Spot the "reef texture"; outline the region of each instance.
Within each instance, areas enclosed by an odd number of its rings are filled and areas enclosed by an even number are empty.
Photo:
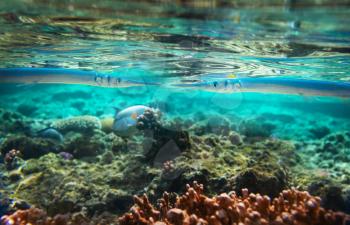
[[[86,132],[92,131],[94,129],[101,129],[102,126],[100,121],[98,117],[91,116],[85,115],[87,116],[79,116],[66,119],[59,120],[54,122],[52,125],[52,127],[63,133],[71,131]]]
[[[97,224],[101,224],[102,221],[97,222],[97,221],[90,222],[84,215],[80,214],[69,215],[67,214],[65,215],[59,214],[53,217],[49,217],[46,212],[40,209],[36,208],[31,208],[27,210],[18,210],[13,214],[9,216],[3,216],[1,219],[1,224],[6,225],[68,225],[72,225]]]
[[[0,109],[0,117],[7,118],[0,126],[0,150],[3,163],[0,163],[0,194],[4,200],[0,210],[4,214],[10,214],[17,210],[27,210],[30,206],[45,209],[47,216],[54,218],[56,214],[69,215],[83,215],[88,222],[96,218],[111,219],[126,212],[133,203],[133,196],[146,193],[152,203],[161,198],[164,191],[171,193],[181,193],[185,185],[196,180],[206,187],[204,195],[214,196],[218,193],[228,193],[232,190],[239,194],[246,187],[252,192],[271,198],[279,197],[282,191],[293,187],[321,197],[320,205],[327,210],[350,212],[350,168],[348,155],[350,139],[349,132],[325,134],[326,136],[299,142],[284,141],[273,137],[273,126],[266,122],[262,125],[258,125],[256,120],[250,120],[237,127],[238,122],[221,116],[202,118],[198,114],[198,121],[176,119],[158,120],[150,113],[139,119],[139,129],[144,131],[127,139],[119,137],[110,131],[110,122],[100,124],[95,117],[85,120],[86,116],[60,120],[61,125],[44,133],[36,132],[51,126],[53,121],[35,120]],[[54,139],[58,131],[62,133],[62,138]]]
[[[242,189],[242,197],[238,197],[234,191],[228,194],[224,193],[211,198],[203,195],[203,185],[194,182],[192,187],[188,185],[186,187],[186,193],[177,197],[175,203],[171,204],[170,196],[166,191],[159,201],[159,209],[153,206],[146,195],[140,197],[134,196],[135,205],[131,208],[130,213],[127,213],[118,219],[119,225],[194,225],[198,224],[219,225],[229,225],[233,224],[248,225],[258,224],[265,225],[271,224],[278,225],[288,224],[299,225],[344,225],[350,223],[350,216],[343,213],[326,210],[320,206],[320,198],[311,196],[308,192],[303,192],[293,189],[285,190],[272,200],[267,196],[263,196],[259,194],[249,194],[247,189]],[[57,215],[53,217],[48,217],[44,211],[36,208],[32,208],[27,210],[20,210],[10,215],[3,216],[0,223],[4,225],[12,224],[16,225],[27,224],[46,225],[81,224],[106,224],[101,221],[97,222],[90,221],[81,214],[69,215]]]
[[[269,197],[258,194],[249,194],[247,189],[242,189],[242,197],[238,197],[234,191],[229,194],[224,193],[214,197],[210,198],[202,194],[203,190],[203,186],[194,182],[192,187],[187,185],[187,190],[185,194],[176,198],[176,203],[172,206],[169,201],[169,193],[164,193],[163,198],[159,200],[160,203],[159,210],[150,204],[146,195],[139,197],[135,196],[135,206],[131,208],[131,213],[127,213],[119,219],[121,225],[130,225],[151,224],[184,225],[207,224],[214,225],[245,224],[249,225],[258,224],[264,225],[271,224],[293,224],[297,225],[306,224],[319,224],[328,225],[346,224],[350,221],[350,217],[345,214],[326,210],[320,207],[320,198],[311,196],[309,193],[298,191],[294,189],[284,191],[271,201]]]

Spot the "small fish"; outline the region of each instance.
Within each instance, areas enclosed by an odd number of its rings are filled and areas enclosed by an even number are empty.
[[[176,87],[191,88],[195,88],[218,92],[231,93],[239,92],[254,93],[286,94],[292,95],[315,96],[324,96],[344,98],[350,98],[350,83],[331,81],[312,80],[292,78],[280,78],[274,77],[272,78],[245,78],[223,79],[202,82],[190,84],[172,84]]]
[[[151,108],[143,105],[136,105],[127,108],[121,111],[116,113],[113,125],[113,129],[114,133],[118,135],[123,137],[127,137],[137,132],[137,127],[136,129],[137,122],[137,118],[144,113],[147,109],[151,110]]]
[[[52,139],[58,141],[58,142],[62,142],[64,138],[63,139],[63,135],[60,132],[53,128],[49,128],[51,127],[47,128],[46,128],[37,132],[37,136],[39,137]]]
[[[51,68],[0,68],[0,83],[28,84],[75,84],[82,85],[95,86],[109,88],[120,88],[136,86],[151,85],[159,85],[158,83],[142,81],[135,81],[124,78],[117,76],[105,74],[102,74],[90,71],[75,70],[71,69]]]
[[[239,80],[235,79],[223,79],[221,80],[205,81],[193,83],[179,84],[175,84],[171,85],[174,87],[185,88],[191,88],[209,91],[212,92],[228,93],[232,93],[240,91],[241,85]]]

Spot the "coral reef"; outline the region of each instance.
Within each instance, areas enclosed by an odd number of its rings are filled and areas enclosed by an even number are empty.
[[[239,194],[242,188],[248,188],[251,192],[269,196],[271,198],[278,197],[282,190],[295,186],[302,190],[308,190],[311,194],[321,196],[322,200],[318,204],[327,209],[346,211],[350,200],[349,188],[347,175],[349,171],[347,154],[350,136],[348,132],[328,134],[322,138],[307,142],[295,142],[283,141],[274,137],[271,132],[257,135],[261,131],[255,130],[257,121],[245,124],[247,133],[242,134],[232,121],[222,120],[218,117],[211,120],[202,119],[198,127],[193,120],[170,119],[161,121],[153,112],[147,112],[138,119],[138,127],[144,135],[137,135],[124,139],[109,131],[110,121],[103,125],[101,129],[95,125],[88,126],[70,125],[63,129],[61,141],[53,140],[50,135],[38,136],[33,131],[41,130],[49,122],[41,121],[36,123],[20,115],[3,111],[1,115],[10,117],[9,127],[17,121],[21,121],[21,127],[28,127],[27,132],[11,132],[4,134],[5,128],[0,125],[1,141],[0,146],[3,160],[12,149],[18,149],[24,160],[19,167],[15,166],[7,169],[5,164],[0,164],[0,169],[3,176],[1,180],[6,189],[6,197],[18,203],[18,209],[25,209],[28,204],[46,210],[47,216],[53,218],[58,214],[68,216],[70,222],[72,215],[82,212],[91,225],[92,218],[108,214],[105,220],[109,221],[129,209],[132,204],[132,196],[146,193],[152,202],[160,197],[164,191],[179,193],[186,184],[198,179],[206,187],[205,194],[210,196],[233,190]],[[5,204],[3,212],[8,213],[12,210]],[[176,209],[170,212],[176,215]]]
[[[73,217],[69,215],[63,215],[59,214],[55,216],[52,218],[47,216],[46,212],[40,209],[36,208],[31,208],[27,210],[21,210],[17,211],[11,215],[7,216],[6,215],[1,218],[1,224],[6,225],[14,224],[15,225],[27,224],[40,225],[65,225],[69,224],[74,225],[79,225],[88,224],[87,219],[82,216],[77,216]]]
[[[89,216],[106,211],[116,211],[124,209],[128,207],[132,200],[132,196],[124,190],[128,190],[128,183],[124,181],[127,176],[127,172],[123,173],[118,172],[129,165],[118,162],[103,165],[96,163],[81,162],[76,160],[66,160],[57,155],[50,153],[37,160],[37,159],[28,160],[21,170],[23,178],[11,183],[17,185],[13,196],[17,199],[24,199],[31,204],[47,210],[50,215],[54,215],[60,213],[78,212],[84,208]],[[140,184],[147,181],[142,180],[140,171],[140,176],[136,178],[136,174],[127,182],[135,183],[135,179],[139,179]],[[125,159],[125,155],[120,157],[130,163],[131,159]],[[136,186],[133,188],[140,188],[140,186]]]
[[[53,128],[63,133],[66,133],[70,131],[74,131],[84,133],[91,131],[95,129],[101,129],[101,122],[97,117],[91,116],[86,116],[88,115],[84,116],[80,116],[54,121],[52,125]]]
[[[186,184],[186,193],[182,195],[178,196],[174,199],[169,193],[164,192],[163,197],[157,201],[160,203],[158,208],[154,207],[145,194],[142,197],[134,196],[134,201],[135,205],[130,209],[131,213],[126,213],[116,220],[111,217],[89,219],[83,212],[71,214],[58,214],[52,217],[48,216],[46,212],[37,208],[32,208],[25,210],[19,210],[9,215],[6,215],[1,218],[1,224],[5,225],[10,224],[64,225],[65,224],[79,225],[84,224],[115,224],[117,221],[119,225],[139,225],[144,224],[153,225],[180,225],[203,224],[214,225],[218,224],[223,225],[237,224],[248,225],[259,224],[263,225],[274,224],[290,224],[301,225],[305,224],[326,225],[344,225],[350,223],[350,215],[325,209],[320,206],[320,198],[312,196],[307,192],[299,191],[295,189],[285,190],[272,200],[269,197],[258,194],[249,193],[247,189],[241,189],[242,197],[238,196],[235,192],[225,193],[220,194],[213,197],[209,197],[203,194],[203,186],[194,181],[192,186]]]
[[[48,124],[48,122],[44,120],[37,119],[33,119],[29,117],[26,117],[19,113],[6,110],[0,108],[0,118],[1,122],[0,127],[0,135],[3,135],[11,133],[12,134],[31,135],[36,132],[35,131],[35,130],[39,130],[45,128]]]
[[[161,127],[160,117],[161,117],[160,113],[158,110],[150,109],[145,109],[144,113],[137,117],[137,128],[140,130],[150,130],[155,131]]]
[[[328,127],[324,126],[320,127],[311,128],[309,131],[315,138],[320,139],[324,137],[329,134],[330,134],[330,129]]]
[[[248,225],[259,224],[293,224],[300,225],[304,224],[343,225],[350,223],[350,216],[339,212],[328,211],[320,206],[320,198],[311,196],[309,193],[295,190],[296,189],[284,190],[278,197],[271,200],[268,196],[263,196],[259,194],[249,194],[247,189],[242,189],[242,197],[238,197],[235,192],[221,194],[211,198],[203,195],[203,186],[194,182],[192,187],[187,185],[185,194],[177,197],[176,202],[172,205],[169,199],[169,194],[165,192],[160,200],[159,211],[150,203],[146,195],[140,197],[134,196],[135,205],[131,209],[131,213],[127,213],[119,218],[120,225],[155,224],[160,225],[209,224],[213,225],[236,224],[244,224]]]
[[[254,140],[257,139],[257,140],[266,138],[270,137],[272,132],[275,127],[273,124],[269,123],[259,123],[258,121],[254,120],[246,120],[241,123],[239,127],[239,130],[241,134],[246,136],[246,137]]]
[[[21,156],[21,152],[19,150],[13,149],[6,153],[6,154],[4,158],[4,162],[7,169],[10,170],[16,168],[19,164],[18,160]]]
[[[307,158],[308,160],[303,163],[300,162],[293,170],[293,175],[295,179],[294,185],[297,185],[309,191],[313,194],[318,195],[323,199],[322,204],[334,210],[341,210],[350,213],[350,208],[347,207],[350,203],[348,196],[349,185],[350,167],[349,159],[350,134],[349,132],[337,132],[329,134],[318,140],[299,143],[297,148],[301,158]]]
[[[70,132],[65,135],[65,138],[61,146],[60,150],[72,154],[75,158],[89,157],[96,156],[105,152],[108,148],[109,143],[105,140],[106,136],[100,130],[96,130],[89,133],[82,133]],[[117,138],[119,137],[114,137]]]
[[[10,211],[10,206],[12,202],[12,200],[7,197],[0,191],[0,215],[4,215]]]
[[[23,159],[37,158],[50,152],[57,152],[58,149],[56,143],[50,139],[39,138],[26,136],[22,135],[12,135],[8,137],[1,143],[0,147],[1,153],[2,155],[6,155],[7,153],[13,149],[19,150],[21,154]]]
[[[170,157],[175,157],[169,152],[176,152],[177,156],[180,153],[190,149],[191,146],[189,134],[188,132],[183,130],[179,130],[175,128],[170,128],[163,126],[159,120],[160,116],[159,111],[151,109],[151,110],[146,109],[144,113],[137,118],[137,129],[143,131],[145,137],[144,146],[144,154],[149,161],[155,160],[156,157],[159,156],[162,149],[167,149]],[[165,158],[161,160],[161,164],[169,159]]]
[[[102,131],[104,131],[106,133],[111,133],[113,131],[113,127],[114,119],[113,117],[106,117],[102,119],[101,120],[101,127]]]

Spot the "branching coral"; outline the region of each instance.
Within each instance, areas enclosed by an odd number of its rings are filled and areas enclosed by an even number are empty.
[[[1,223],[5,225],[19,225],[26,224],[45,225],[62,225],[66,224],[66,220],[68,219],[63,216],[57,216],[54,218],[47,217],[46,213],[43,211],[39,209],[35,208],[31,208],[27,210],[19,210],[14,213],[14,214],[7,216],[3,216],[1,219]]]
[[[1,218],[1,224],[4,225],[68,225],[66,224],[73,225],[77,225],[90,224],[87,218],[80,214],[71,215],[67,214],[65,215],[59,214],[53,217],[47,216],[46,212],[40,209],[36,208],[31,208],[27,210],[19,210],[11,215],[6,215]]]
[[[131,208],[131,212],[125,214],[118,219],[119,225],[230,225],[266,225],[270,224],[275,225],[344,225],[350,223],[350,216],[343,213],[326,210],[320,206],[320,198],[311,196],[309,193],[300,191],[293,189],[282,191],[280,195],[272,200],[269,197],[258,194],[249,194],[247,189],[243,189],[241,197],[237,196],[235,192],[221,194],[212,198],[208,197],[203,194],[203,185],[194,182],[192,186],[187,185],[187,190],[185,194],[177,197],[174,204],[171,203],[169,194],[165,192],[160,200],[158,209],[151,204],[146,195],[134,197],[135,205]],[[54,217],[48,217],[44,211],[34,208],[27,210],[20,210],[11,215],[1,217],[1,224],[6,225],[20,225],[24,224],[41,225],[60,225],[69,224],[73,225],[84,224],[106,224],[100,222],[90,221],[78,214],[78,216],[70,215],[57,215]]]
[[[224,194],[211,198],[208,197],[203,194],[203,186],[194,182],[192,187],[188,185],[186,193],[178,197],[173,207],[169,202],[169,196],[166,192],[160,200],[159,212],[152,206],[145,195],[140,198],[135,196],[135,206],[132,207],[131,212],[124,215],[119,219],[120,225],[141,225],[145,224],[170,225],[188,225],[203,224],[214,225],[235,224],[246,225],[259,224],[263,225],[271,224],[280,225],[285,224],[302,225],[306,224],[325,225],[345,224],[350,222],[349,216],[339,212],[328,211],[320,206],[320,198],[311,196],[309,193],[298,191],[294,189],[284,191],[276,198],[271,201],[269,197],[258,194],[249,194],[247,189],[242,189],[242,197],[238,197],[236,193]]]

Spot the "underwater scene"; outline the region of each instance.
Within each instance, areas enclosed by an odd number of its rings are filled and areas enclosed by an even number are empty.
[[[142,1],[102,0],[0,0],[0,225],[7,225],[183,225],[317,225],[350,224],[350,0],[274,0],[268,1],[236,0]]]

